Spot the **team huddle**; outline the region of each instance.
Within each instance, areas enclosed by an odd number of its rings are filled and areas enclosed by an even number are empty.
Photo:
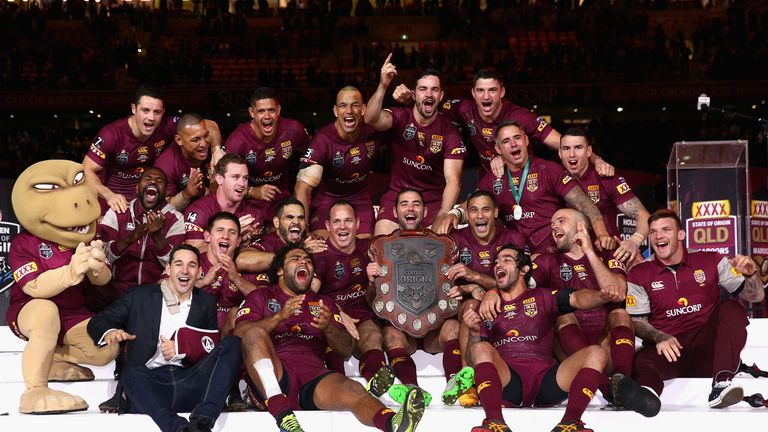
[[[389,55],[382,67],[379,85],[367,103],[356,87],[340,88],[332,109],[336,119],[310,138],[300,122],[283,117],[276,92],[264,87],[253,92],[248,109],[251,118],[224,139],[216,123],[193,113],[168,117],[156,89],[140,87],[132,105],[132,115],[103,127],[83,160],[84,177],[97,191],[103,213],[90,246],[111,269],[111,279],[78,278],[78,296],[57,295],[63,338],[75,323],[88,318],[87,334],[98,347],[123,346],[115,410],[148,414],[164,432],[210,430],[223,409],[245,409],[249,403],[272,414],[281,432],[302,432],[295,410],[350,410],[361,423],[388,432],[414,431],[433,397],[419,386],[413,355],[417,349],[441,356],[446,385],[440,399],[446,405],[482,406],[486,417],[472,432],[509,432],[501,407],[567,406],[552,431],[590,431],[581,418],[597,390],[616,410],[633,410],[649,418],[660,412],[663,381],[677,377],[712,377],[708,406],[721,409],[742,401],[743,389],[731,381],[738,370],[748,322],[737,298],[756,303],[763,299],[764,289],[750,257],[685,250],[682,223],[670,209],[649,214],[623,177],[594,153],[583,130],[574,127],[561,135],[533,112],[507,101],[502,77],[489,69],[476,72],[470,99],[444,100],[439,72],[426,69],[412,86],[398,85],[392,96],[403,106],[383,108],[384,97],[398,72]],[[451,282],[447,295],[458,312],[418,339],[373,311],[376,282],[392,271],[378,261],[374,239],[397,232],[429,230],[452,239],[456,259],[444,273]],[[52,264],[40,241],[31,236],[13,244],[10,262],[17,277],[6,321],[25,340],[25,309],[34,277]],[[369,191],[372,166],[385,148],[390,159],[391,182],[375,208]],[[200,356],[181,351],[182,327],[215,334],[215,347]],[[464,201],[460,200],[462,172],[468,152],[476,152],[480,162],[478,188]],[[558,152],[562,165],[533,155],[533,139]],[[345,375],[344,363],[355,355],[364,386]],[[617,224],[618,214],[635,221],[635,233],[623,234]],[[379,400],[385,394],[402,406],[396,413]],[[641,245],[647,241],[654,255],[643,261]],[[60,245],[46,245],[54,258],[63,253]],[[248,397],[241,399],[239,379],[244,378]],[[721,287],[732,297],[721,301]],[[176,413],[191,412],[188,420]]]

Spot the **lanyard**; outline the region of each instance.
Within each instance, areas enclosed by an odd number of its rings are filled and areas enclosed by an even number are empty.
[[[524,188],[523,184],[527,179],[527,177],[531,163],[530,155],[524,167],[519,187],[514,185],[511,174],[509,168],[505,166],[505,169],[507,174],[510,190],[512,192],[517,204],[520,204]]]

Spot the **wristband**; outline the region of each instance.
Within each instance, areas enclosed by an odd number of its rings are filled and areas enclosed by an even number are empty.
[[[630,239],[637,240],[638,242],[638,244],[642,244],[646,237],[641,234],[636,232],[635,233],[634,232],[630,238]],[[639,240],[638,238],[639,236]]]

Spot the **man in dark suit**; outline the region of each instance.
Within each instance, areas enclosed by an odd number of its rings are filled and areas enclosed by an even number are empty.
[[[98,345],[108,345],[127,341],[126,365],[120,379],[129,403],[128,412],[150,415],[163,432],[192,431],[210,431],[222,410],[229,389],[239,376],[241,359],[241,342],[239,337],[229,335],[213,348],[213,340],[217,334],[216,297],[193,287],[199,273],[200,256],[196,248],[188,245],[179,245],[172,250],[166,269],[169,278],[158,285],[145,285],[132,288],[122,297],[92,319],[88,326],[88,333]],[[196,349],[183,349],[185,340],[194,340]],[[181,336],[190,328],[195,328],[191,339]],[[176,413],[190,411],[189,422]],[[204,354],[209,352],[196,362],[197,354]],[[204,330],[213,330],[208,337]]]

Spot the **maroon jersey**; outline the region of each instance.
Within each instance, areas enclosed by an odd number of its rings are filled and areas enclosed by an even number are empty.
[[[239,306],[244,299],[243,294],[235,284],[229,280],[227,272],[220,268],[216,273],[216,277],[211,284],[201,287],[202,290],[214,295],[217,299],[217,307],[219,312],[228,312],[230,308]],[[204,276],[210,272],[214,266],[209,259],[207,251],[201,253],[201,272],[199,276],[201,280]]]
[[[473,235],[470,227],[455,231],[451,235],[454,239],[459,250],[459,261],[474,271],[491,276],[493,275],[493,268],[498,250],[507,243],[511,243],[522,248],[525,244],[525,238],[515,230],[507,228],[501,225],[496,225],[494,236],[487,245],[481,245]]]
[[[366,291],[369,283],[366,272],[366,268],[369,262],[367,254],[370,241],[357,239],[355,249],[350,255],[340,251],[329,241],[325,241],[329,248],[324,251],[313,255],[313,262],[315,266],[315,274],[321,282],[320,294],[332,297],[337,304],[348,314],[354,318],[361,319],[363,315],[368,319],[374,317],[365,299]]]
[[[306,130],[298,121],[280,117],[276,125],[272,141],[268,144],[259,139],[253,129],[250,122],[242,124],[228,137],[223,147],[226,152],[239,154],[245,159],[249,172],[249,186],[259,186],[265,184],[271,184],[280,188],[280,193],[271,202],[278,203],[291,194],[288,175],[292,155],[295,150],[305,148],[308,138]]]
[[[519,232],[525,236],[531,253],[553,253],[557,250],[551,234],[551,218],[558,209],[566,207],[565,196],[574,188],[578,187],[577,183],[567,174],[562,166],[556,163],[530,156],[531,162],[527,178],[523,185],[521,200],[517,204],[509,179],[510,174],[515,185],[519,187],[523,169],[511,172],[505,170],[505,174],[499,178],[489,171],[479,181],[478,188],[493,193],[498,204],[502,218],[508,226],[515,226]],[[520,220],[515,220],[513,211],[516,204],[522,206],[522,216]]]
[[[515,120],[526,135],[539,141],[543,142],[553,129],[540,117],[528,109],[504,100],[502,100],[499,114],[496,120],[491,123],[483,122],[474,99],[455,99],[444,103],[441,108],[441,112],[445,113],[452,121],[467,129],[472,144],[479,154],[481,161],[481,167],[480,176],[482,177],[486,172],[490,172],[490,162],[496,154],[495,147],[496,126],[504,120]]]
[[[618,227],[618,211],[617,207],[631,199],[636,197],[624,178],[619,176],[603,177],[599,176],[595,170],[594,165],[590,162],[586,171],[580,179],[573,177],[576,181],[595,204],[602,214],[608,232],[610,236],[619,236],[620,234]]]
[[[389,189],[395,191],[411,188],[421,192],[425,201],[431,201],[440,200],[446,185],[443,171],[445,159],[463,160],[466,156],[466,150],[461,140],[460,135],[447,117],[438,114],[435,121],[428,126],[422,126],[418,124],[413,114],[413,108],[391,108],[394,134],[391,150],[393,161]]]
[[[133,135],[127,119],[120,119],[101,128],[97,136],[87,152],[86,156],[103,168],[101,179],[104,185],[115,193],[121,194],[129,201],[137,196],[136,186],[140,177],[145,168],[152,166],[155,160],[162,152],[166,145],[173,142],[176,128],[179,117],[164,116],[154,133],[146,140],[140,141]]]
[[[192,166],[189,161],[183,154],[180,146],[174,143],[165,151],[159,156],[154,165],[165,173],[167,178],[167,185],[166,196],[172,197],[187,186],[190,170]],[[210,154],[209,158],[198,167],[203,175],[203,182],[206,189],[209,187],[210,169]]]
[[[532,280],[537,287],[559,290],[564,288],[600,290],[598,281],[586,255],[578,259],[573,259],[563,253],[543,254],[536,257],[533,262],[533,268],[531,274]],[[602,307],[586,311],[576,311],[575,313],[582,328],[588,328],[598,330],[602,330],[605,324],[607,313],[615,304],[610,303]],[[626,277],[626,268],[622,262],[613,258],[612,251],[606,251],[602,257],[603,261],[612,272]]]
[[[186,240],[193,240],[204,239],[204,231],[207,227],[210,217],[222,210],[216,198],[216,194],[212,193],[201,198],[191,203],[185,210],[184,215],[186,235]],[[264,224],[263,211],[247,200],[243,200],[237,208],[234,213],[238,218],[247,215],[252,215],[255,220],[254,224],[263,230]]]
[[[632,267],[628,274],[628,292],[626,300],[626,308],[630,315],[647,315],[650,324],[658,330],[674,336],[701,326],[707,322],[719,303],[721,286],[730,293],[736,292],[744,282],[744,276],[732,267],[727,257],[716,252],[696,251],[685,251],[683,258],[676,270],[671,269],[656,259],[645,261]]]
[[[335,325],[342,331],[346,331],[340,321],[338,310],[332,298],[317,294],[310,290],[306,294],[299,314],[294,313],[287,319],[279,323],[271,333],[272,341],[278,355],[302,355],[322,359],[328,346],[325,336],[322,331],[312,326],[313,317],[320,314],[320,300],[331,309],[332,321],[329,325]],[[236,323],[260,320],[280,312],[286,301],[291,298],[276,284],[265,288],[252,291],[247,297],[237,313]]]
[[[16,321],[20,310],[34,298],[23,292],[23,287],[40,276],[44,272],[69,265],[71,259],[74,254],[74,250],[39,238],[28,232],[24,231],[13,240],[8,258],[8,263],[13,271],[14,283],[11,288],[10,302],[6,317],[7,322],[13,332],[21,338],[26,339],[20,332]],[[48,299],[56,304],[59,311],[61,326],[59,337],[59,343],[70,328],[93,315],[84,307],[84,289],[87,278],[78,284],[67,288],[58,294]]]
[[[257,243],[252,246],[261,251],[275,253],[287,244],[282,238],[281,239],[275,230],[265,236]]]

